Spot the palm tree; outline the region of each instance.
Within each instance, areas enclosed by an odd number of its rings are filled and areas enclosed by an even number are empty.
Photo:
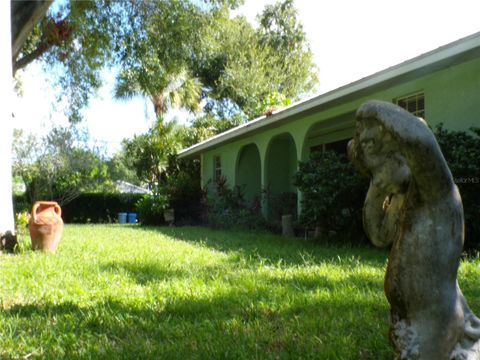
[[[140,95],[147,97],[152,101],[157,119],[173,108],[182,108],[194,113],[200,109],[199,105],[202,86],[198,79],[190,75],[186,69],[180,69],[179,71],[169,72],[163,76],[159,76],[147,83],[141,80],[146,79],[143,75],[144,71],[136,72],[123,71],[119,73],[116,80],[115,97],[119,99],[129,99],[135,96]]]

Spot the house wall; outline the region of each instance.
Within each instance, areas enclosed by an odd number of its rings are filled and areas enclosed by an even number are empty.
[[[311,147],[353,137],[354,127],[354,113],[362,103],[370,99],[391,101],[396,98],[423,91],[425,98],[425,118],[432,127],[442,122],[446,128],[454,130],[466,130],[473,126],[480,126],[480,59],[476,59],[403,83],[392,83],[384,90],[368,93],[351,100],[305,115],[296,115],[292,120],[279,126],[254,133],[249,136],[215,148],[202,153],[202,187],[208,187],[213,177],[213,157],[217,155],[221,156],[222,168],[222,175],[225,176],[229,185],[240,184],[237,180],[239,152],[246,145],[255,144],[260,156],[261,188],[266,189],[271,179],[277,178],[275,191],[285,189],[296,191],[292,183],[291,178],[297,169],[298,161],[307,161]],[[296,151],[287,150],[289,140]],[[285,141],[285,146],[279,146],[279,141]],[[284,183],[287,177],[291,179],[288,183]],[[267,209],[263,209],[263,214],[267,215]]]

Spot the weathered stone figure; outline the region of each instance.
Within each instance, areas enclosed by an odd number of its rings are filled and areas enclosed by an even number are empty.
[[[355,138],[348,145],[349,158],[360,170],[371,178],[363,212],[365,231],[374,245],[381,247],[392,245],[385,280],[385,293],[391,308],[390,321],[390,338],[396,350],[397,359],[480,359],[480,321],[470,310],[457,282],[457,272],[463,244],[464,222],[461,198],[439,146],[425,122],[393,104],[377,101],[368,101],[357,110]]]

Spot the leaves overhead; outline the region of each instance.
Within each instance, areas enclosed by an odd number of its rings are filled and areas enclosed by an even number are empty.
[[[138,95],[145,96],[151,100],[157,115],[164,113],[173,107],[180,107],[195,112],[205,103],[205,111],[219,118],[240,114],[246,119],[251,119],[276,106],[283,106],[291,100],[296,100],[313,89],[317,81],[317,73],[312,54],[292,1],[288,0],[267,7],[259,17],[259,27],[255,30],[244,17],[232,17],[230,12],[244,1],[228,0],[190,1],[184,0],[126,1],[71,1],[51,9],[50,15],[33,30],[18,59],[24,59],[24,66],[34,59],[41,57],[59,92],[59,99],[69,103],[67,114],[72,122],[81,120],[81,110],[101,85],[101,72],[105,67],[114,66],[118,71],[114,95],[120,98],[128,98]]]

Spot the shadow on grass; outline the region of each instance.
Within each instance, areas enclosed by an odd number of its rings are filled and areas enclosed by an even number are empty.
[[[16,305],[4,311],[0,316],[1,322],[8,327],[15,323],[15,336],[21,345],[15,351],[37,354],[41,359],[85,359],[129,359],[133,358],[152,359],[268,359],[272,358],[287,359],[307,358],[316,359],[359,359],[386,359],[392,357],[386,334],[386,305],[367,297],[334,298],[305,298],[291,299],[289,303],[277,302],[267,288],[250,289],[237,289],[214,297],[202,298],[172,298],[145,304],[127,304],[112,300],[105,300],[93,305],[82,306],[72,303],[53,303]],[[8,349],[0,346],[2,358],[9,358]]]
[[[165,280],[170,280],[180,278],[186,275],[186,272],[179,269],[173,269],[165,266],[165,264],[155,263],[142,263],[122,262],[116,261],[108,263],[100,268],[102,271],[106,271],[114,273],[126,274],[128,277],[133,279],[137,283],[141,285],[146,285],[153,282],[157,282]]]
[[[360,264],[383,268],[386,257],[385,252],[363,247],[325,247],[295,239],[284,239],[274,235],[258,233],[217,231],[203,228],[141,228],[142,230],[163,234],[178,240],[228,253],[235,253],[227,260],[254,266],[245,272],[230,270],[224,279],[221,275],[222,267],[197,267],[194,273],[188,268],[172,268],[169,264],[160,262],[108,262],[101,270],[125,275],[145,288],[148,297],[122,302],[109,298],[100,299],[94,304],[79,305],[73,302],[15,305],[0,312],[0,358],[21,358],[31,352],[33,358],[56,359],[259,359],[389,359],[393,357],[387,338],[387,321],[388,307],[383,296],[382,280],[351,271],[336,278],[313,272],[263,271],[263,264],[302,265],[330,262],[353,269]],[[192,292],[157,289],[149,284],[166,280],[194,280],[201,283],[201,289],[208,288],[211,280],[222,285],[212,291],[197,291],[192,284]]]
[[[299,265],[307,263],[344,262],[360,263],[373,266],[384,266],[388,255],[388,251],[367,245],[350,246],[342,244],[337,246],[331,244],[327,245],[310,240],[306,241],[299,238],[283,238],[274,234],[259,232],[215,230],[203,227],[139,227],[140,230],[162,234],[176,239],[194,244],[203,245],[222,252],[238,252],[251,259],[264,259],[271,263],[283,262],[289,265]]]

